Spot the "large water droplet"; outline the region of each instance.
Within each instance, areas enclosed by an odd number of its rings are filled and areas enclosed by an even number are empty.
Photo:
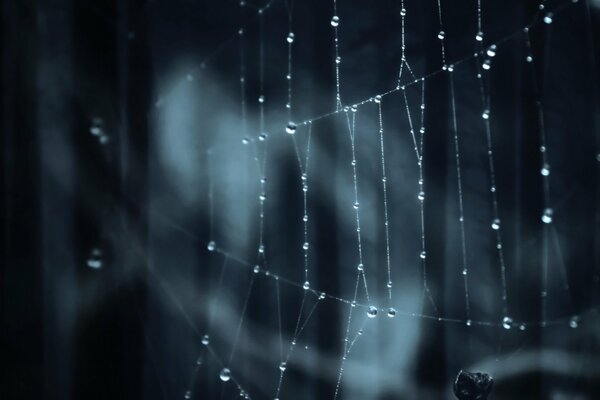
[[[483,32],[479,31],[476,35],[476,41],[480,42],[483,41],[483,36],[484,36]]]
[[[370,306],[367,312],[367,316],[370,318],[375,318],[377,314],[378,311],[376,307],[372,306]]]
[[[290,32],[287,37],[287,39],[286,39],[289,44],[290,42],[290,44],[294,42],[295,37],[294,33]]]
[[[496,54],[496,48],[497,48],[495,44],[489,47],[486,53],[489,57],[494,57]]]
[[[545,24],[551,24],[553,21],[553,14],[551,13],[547,13],[543,20]]]
[[[340,18],[336,15],[337,16],[333,16],[330,23],[331,23],[331,26],[335,27],[339,26],[340,20]]]
[[[443,40],[445,37],[445,33],[443,30],[439,32],[438,35],[438,39]]]
[[[361,263],[359,263],[357,267],[358,272],[359,271],[363,271],[364,269],[364,265]]]
[[[302,247],[304,251],[305,250],[308,250],[309,248],[309,244],[308,242],[304,242]]]
[[[511,317],[505,316],[502,321],[502,324],[503,328],[508,330],[512,328],[513,323],[513,319]]]
[[[310,288],[310,284],[309,281],[305,281],[303,285],[303,289],[306,290],[307,290]]]
[[[387,311],[387,316],[391,318],[392,318],[396,316],[396,309],[392,307],[390,307]]]
[[[425,197],[425,195],[424,191],[420,191],[417,196],[419,201],[424,201]]]
[[[227,368],[223,368],[220,373],[218,377],[222,380],[220,381],[226,382],[230,380],[231,378],[231,371]]]

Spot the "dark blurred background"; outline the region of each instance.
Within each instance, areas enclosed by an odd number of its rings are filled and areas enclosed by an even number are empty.
[[[265,4],[227,0],[3,0],[2,5],[1,121],[2,125],[1,221],[2,399],[152,399],[193,398],[232,398],[240,395],[235,385],[217,379],[222,366],[201,346],[201,336],[210,332],[211,347],[227,363],[250,280],[254,279],[235,354],[228,363],[238,383],[254,398],[273,398],[279,375],[277,289],[281,292],[282,332],[288,348],[304,290],[251,273],[258,243],[259,177],[252,149],[265,150],[259,142],[260,46],[263,42],[265,79],[267,201],[264,238],[270,271],[301,285],[304,280],[301,180],[294,149],[284,129],[286,124],[288,8],[286,0],[275,0],[263,14],[262,40],[256,11]],[[494,323],[466,327],[448,73],[433,74],[425,83],[425,226],[429,285],[440,315],[458,322],[409,315],[436,315],[421,293],[418,175],[402,96],[397,92],[383,98],[394,279],[394,305],[405,314],[389,320],[383,312],[369,324],[345,366],[340,399],[451,399],[451,384],[459,369],[488,371],[496,380],[493,399],[594,399],[600,392],[600,326],[597,314],[600,260],[599,9],[596,1],[546,1],[546,10],[555,10],[552,24],[536,23],[531,30],[535,77],[525,59],[528,52],[522,29],[540,15],[537,1],[482,0],[484,47],[512,35],[500,45],[484,80],[491,99],[491,126],[506,263],[509,314],[526,329],[503,329],[500,275],[493,231],[486,142],[475,57],[476,1],[441,1],[448,63],[470,57],[455,68],[457,119],[460,134],[472,320]],[[314,289],[352,300],[357,261],[350,146],[343,113],[312,123],[309,175],[310,282]],[[350,105],[396,87],[400,57],[400,0],[339,0],[342,103]],[[299,122],[336,109],[330,0],[293,1],[293,119]],[[317,306],[288,365],[280,398],[332,398],[335,390],[349,305],[328,298]],[[369,102],[357,111],[357,152],[363,240],[372,303],[386,307],[385,249],[377,107]],[[436,1],[405,0],[407,58],[417,78],[439,70],[442,66]],[[544,205],[536,92],[544,107],[546,140],[552,172],[550,197],[555,219],[548,229],[539,222]],[[420,84],[406,89],[413,119],[419,122]],[[245,66],[247,119],[241,119],[240,67]],[[542,311],[543,259],[548,256],[547,305]],[[307,127],[299,127],[296,137],[301,148],[306,149]],[[354,332],[364,318],[364,309],[358,308]],[[215,240],[221,252],[208,252],[208,241]],[[544,229],[548,230],[549,250],[544,252]]]

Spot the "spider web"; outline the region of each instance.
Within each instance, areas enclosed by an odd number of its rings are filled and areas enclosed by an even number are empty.
[[[296,72],[302,61],[293,57],[304,33],[294,11],[295,0],[274,0],[257,5],[242,1],[239,6],[248,21],[202,62],[200,71],[188,73],[185,83],[203,74],[224,50],[239,49],[239,106],[235,104],[240,123],[237,142],[214,143],[205,149],[209,231],[206,295],[202,306],[205,318],[192,318],[176,292],[157,274],[161,287],[181,313],[201,344],[195,366],[190,366],[190,381],[181,396],[187,399],[211,397],[298,398],[300,370],[329,384],[328,397],[339,398],[348,383],[348,392],[361,387],[386,385],[366,372],[361,380],[361,360],[369,359],[369,349],[398,341],[398,326],[410,336],[420,323],[461,326],[460,335],[471,343],[474,337],[491,335],[499,347],[489,355],[496,358],[507,345],[504,335],[517,335],[519,344],[527,340],[527,335],[542,329],[575,329],[595,317],[595,306],[577,310],[572,304],[562,307],[557,315],[549,313],[550,300],[569,303],[571,297],[567,271],[556,225],[552,154],[561,150],[552,147],[547,135],[543,85],[536,76],[547,64],[534,56],[532,30],[553,31],[556,21],[576,8],[578,1],[542,2],[529,24],[492,42],[487,40],[480,0],[473,11],[477,28],[472,38],[474,53],[455,56],[452,52],[452,37],[445,24],[447,2],[434,1],[441,63],[431,73],[412,66],[406,38],[413,2],[400,0],[395,7],[401,32],[396,82],[393,88],[347,103],[344,93],[342,31],[352,21],[339,15],[344,1],[332,0],[329,22],[333,53],[330,60],[335,78],[333,109],[298,120]],[[533,93],[539,136],[539,173],[543,202],[538,221],[542,230],[539,299],[542,314],[533,320],[520,317],[518,300],[511,299],[511,263],[506,252],[513,242],[507,241],[501,192],[508,189],[500,185],[495,135],[493,96],[494,63],[504,49],[524,45],[526,56],[518,61],[528,69],[528,84]],[[428,83],[437,79],[446,83],[449,118],[447,133],[451,139],[448,181],[453,183],[454,201],[447,207],[449,240],[445,248],[451,262],[445,265],[430,259],[430,232],[426,232],[427,201],[436,184],[426,181]],[[337,259],[344,279],[326,276],[330,267],[319,262],[326,238],[320,238],[317,208],[324,202],[334,204],[342,242],[350,249]],[[246,187],[244,193],[256,193],[255,198],[239,199],[238,205],[255,214],[246,232],[237,233],[221,214],[224,173],[239,174]],[[462,299],[462,309],[444,304],[449,300],[436,296],[430,270],[443,268],[453,282],[453,297]],[[320,320],[339,317],[341,337],[332,338],[337,350],[319,348]],[[269,20],[278,10],[288,17],[288,33],[279,39],[268,35]],[[275,77],[266,72],[270,58],[285,55],[285,70]],[[237,165],[225,169],[231,145],[242,149],[246,158]],[[341,149],[338,160],[326,160],[322,146],[328,139]],[[277,237],[278,223],[298,232],[290,237]],[[281,176],[277,164],[293,165],[294,177]],[[272,102],[266,89],[274,84],[281,88]],[[487,206],[487,223],[472,209]],[[217,391],[207,394],[206,384],[222,382]],[[157,106],[167,108],[171,94],[165,94]],[[476,110],[463,99],[479,98]],[[255,52],[257,65],[249,66],[249,53]],[[249,99],[249,91],[258,91],[256,103]],[[489,255],[484,268],[477,256]],[[285,43],[285,47],[268,45],[275,40]],[[182,228],[182,234],[195,236]],[[237,238],[248,236],[241,244]]]

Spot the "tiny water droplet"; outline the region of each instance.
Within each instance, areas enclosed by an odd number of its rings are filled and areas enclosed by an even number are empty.
[[[420,258],[423,259],[427,258],[426,257],[426,251],[422,251],[420,254]]]
[[[360,264],[358,264],[357,269],[358,271],[362,271],[364,270],[364,266],[361,262]]]
[[[214,240],[210,240],[212,241],[209,241],[207,245],[207,249],[210,251],[214,251],[216,248],[216,242]]]
[[[443,40],[445,37],[445,33],[443,30],[439,32],[438,35],[438,39]]]
[[[264,202],[266,199],[266,195],[265,193],[261,193],[259,196],[259,200],[262,202]]]
[[[259,273],[260,271],[260,269],[259,265],[255,265],[253,269],[254,274],[255,273]]]
[[[390,307],[387,311],[387,316],[391,318],[392,318],[396,316],[396,309],[392,307]]]
[[[261,244],[261,245],[258,246],[258,252],[262,254],[265,252],[265,246]]]
[[[260,95],[258,99],[259,104],[260,103],[264,103],[265,101],[265,99],[264,95]]]
[[[230,380],[231,378],[231,371],[227,368],[223,368],[220,373],[219,376],[220,380],[224,382],[226,382]]]
[[[551,208],[545,208],[543,214],[541,218],[542,220],[545,224],[549,224],[552,222],[553,218],[553,209]]]
[[[491,45],[488,49],[486,53],[489,57],[494,57],[496,54],[496,49],[497,49],[496,45]]]
[[[495,218],[492,222],[491,227],[495,230],[499,230],[501,221],[500,220],[499,218]]]
[[[202,337],[201,342],[204,346],[208,345],[210,341],[209,336],[210,335],[206,334]]]
[[[340,18],[336,15],[334,16],[333,16],[330,22],[331,24],[331,26],[335,27],[339,26],[340,20]]]
[[[359,203],[357,202],[355,202],[353,206],[354,209],[358,209],[359,207]]]
[[[260,134],[258,137],[260,142],[261,141],[265,141],[267,137],[267,134],[265,133]]]
[[[511,317],[505,316],[502,321],[502,324],[503,328],[508,330],[512,328],[513,323],[513,319]]]
[[[488,59],[484,60],[484,61],[482,65],[482,68],[485,70],[489,70],[491,67],[491,61]]]
[[[543,20],[545,24],[551,24],[553,21],[553,14],[551,13],[547,13]]]
[[[310,287],[310,283],[307,281],[305,281],[303,285],[303,289],[306,290],[308,290]]]
[[[480,31],[476,34],[475,38],[477,39],[475,40],[479,42],[483,41],[483,36],[484,36],[483,32]]]
[[[282,372],[286,370],[287,365],[286,362],[281,362],[279,366],[280,371],[282,371]]]
[[[286,132],[291,135],[291,134],[295,134],[297,127],[295,123],[290,121],[287,125],[286,128]]]
[[[98,269],[102,268],[103,264],[102,257],[102,251],[98,248],[93,248],[89,257],[86,262],[88,267],[94,269]]]
[[[249,143],[249,139],[246,137],[245,136],[242,140],[243,145],[244,144],[248,144]]]
[[[286,39],[289,44],[290,42],[290,44],[294,42],[295,37],[294,33],[290,32],[291,33],[288,33],[287,39]]]
[[[550,168],[549,164],[545,163],[544,163],[540,171],[541,175],[544,176],[549,176],[550,174]]]
[[[374,99],[375,103],[380,103],[382,98],[381,95],[376,95]]]
[[[308,250],[309,248],[309,244],[308,242],[304,242],[302,247],[304,251],[305,250]]]
[[[424,191],[420,191],[417,196],[419,201],[424,201],[425,197],[425,195]]]
[[[188,389],[188,391],[186,391],[184,395],[184,399],[191,399],[191,393]]]
[[[569,324],[570,328],[572,328],[574,329],[578,327],[579,322],[579,318],[578,316],[574,316],[570,319]]]
[[[490,111],[487,109],[485,109],[482,113],[482,117],[484,120],[488,120],[489,119]]]
[[[531,55],[527,55],[526,58],[526,62],[531,63],[533,61],[533,57]]]
[[[325,292],[321,292],[319,296],[319,299],[322,300],[326,298],[326,296]]]
[[[391,288],[393,284],[391,283],[393,282],[389,281],[387,283],[387,287],[390,288]]]
[[[402,8],[400,12],[400,14],[402,17],[406,16],[406,9],[404,8]]]
[[[370,306],[367,312],[367,316],[370,318],[372,318],[376,317],[378,311],[376,307],[372,306]]]
[[[466,323],[467,326],[471,326],[472,325],[472,321],[471,320],[467,320]]]

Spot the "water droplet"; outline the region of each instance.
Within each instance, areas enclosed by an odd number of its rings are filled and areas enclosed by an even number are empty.
[[[204,346],[208,345],[210,341],[209,336],[210,335],[206,334],[202,337],[201,342]]]
[[[364,266],[361,262],[360,264],[358,264],[357,269],[358,271],[362,271],[364,270]]]
[[[294,42],[295,37],[294,33],[290,32],[291,33],[288,33],[287,39],[286,39],[289,44],[290,42],[290,44]]]
[[[319,296],[319,299],[322,300],[326,298],[326,296],[325,292],[321,292]]]
[[[526,329],[526,325],[525,324],[522,324],[519,326],[519,330],[524,331]]]
[[[467,326],[471,326],[472,325],[472,321],[471,320],[467,320],[466,323]]]
[[[93,248],[89,257],[86,262],[88,267],[94,269],[98,269],[102,268],[103,264],[102,259],[102,251],[98,248]]]
[[[290,121],[287,125],[286,128],[286,132],[291,135],[291,134],[295,134],[297,127],[295,123]]]
[[[552,222],[553,218],[553,209],[551,208],[545,208],[543,214],[541,218],[544,223],[548,224]]]
[[[392,307],[390,307],[387,311],[387,316],[391,318],[392,318],[396,316],[396,309]]]
[[[341,57],[339,56],[337,56],[335,60],[336,65],[337,64],[340,64],[341,62]]]
[[[190,390],[186,391],[184,395],[184,399],[191,399],[192,396],[190,391],[188,391]]]
[[[337,16],[333,16],[330,23],[331,23],[331,26],[335,27],[339,26],[340,20],[340,18],[336,15]]]
[[[255,273],[259,273],[260,271],[260,269],[259,265],[255,265],[253,269],[254,274]]]
[[[308,215],[305,214],[302,219],[305,223],[306,222],[308,221]]]
[[[486,53],[489,57],[494,57],[496,54],[496,45],[491,45],[488,49]]]
[[[466,268],[462,270],[462,274],[463,276],[467,276],[468,272],[468,271]]]
[[[210,251],[214,251],[216,248],[216,242],[214,240],[210,240],[212,241],[209,241],[207,245],[207,249]]]
[[[302,247],[304,251],[305,250],[308,250],[309,248],[309,244],[308,242],[304,242]]]
[[[402,17],[406,16],[406,9],[404,8],[402,8],[400,12],[400,14]]]
[[[492,222],[491,227],[495,230],[499,230],[501,221],[500,220],[499,218],[495,218]]]
[[[261,141],[265,141],[267,137],[267,134],[265,133],[260,134],[258,137],[260,142]]]
[[[249,143],[249,139],[246,137],[245,136],[242,140],[243,145],[244,144],[248,144]]]
[[[260,103],[264,103],[265,99],[264,95],[260,95],[258,99],[259,104]]]
[[[385,177],[386,176],[382,177],[382,182],[385,183],[387,182],[387,178]]]
[[[513,319],[511,317],[505,316],[502,321],[502,324],[503,328],[508,330],[512,328],[513,323]]]
[[[420,191],[417,196],[419,201],[424,201],[425,197],[425,195],[424,191]]]
[[[546,14],[543,20],[545,24],[551,24],[553,21],[553,14],[551,13],[547,13],[549,14]]]
[[[308,185],[304,184],[302,188],[303,192],[307,192],[308,190]]]
[[[445,37],[445,33],[443,30],[439,32],[438,35],[438,39],[443,40]]]
[[[370,306],[367,312],[367,316],[370,318],[372,318],[376,317],[378,311],[376,307],[372,306]]]
[[[227,368],[223,368],[220,373],[219,376],[220,380],[224,382],[226,382],[230,380],[231,378],[231,371]]]
[[[485,109],[482,113],[482,117],[484,120],[488,120],[489,119],[490,111],[487,109]]]
[[[359,207],[359,203],[357,202],[355,202],[353,206],[354,209],[358,209]]]
[[[482,67],[485,70],[489,70],[491,67],[491,61],[488,59],[487,59],[483,62]]]
[[[422,259],[426,259],[426,251],[422,251],[420,254],[420,258]]]
[[[579,318],[578,316],[574,316],[570,319],[569,324],[570,328],[572,328],[574,329],[578,327],[579,322]]]
[[[306,290],[308,290],[310,287],[310,283],[307,281],[305,281],[303,285],[303,289]]]
[[[376,95],[374,99],[375,103],[380,103],[381,101],[381,97],[382,99],[381,95]]]
[[[544,163],[540,171],[541,175],[544,176],[549,176],[550,174],[550,168],[549,164],[545,163]]]
[[[454,67],[453,65],[449,65],[447,68],[447,69],[449,72],[453,72],[454,68]]]
[[[391,288],[393,284],[391,283],[393,282],[389,281],[387,283],[387,287],[390,288]]]
[[[307,175],[306,173],[302,173],[301,178],[302,181],[306,181],[307,179]]]
[[[352,105],[351,107],[351,111],[353,112],[357,112],[357,105]]]
[[[286,362],[281,362],[279,366],[280,371],[282,371],[282,372],[286,370],[287,365]]]
[[[258,252],[262,254],[265,252],[265,246],[262,244],[261,243],[258,247]]]
[[[352,301],[351,303],[351,307],[356,307],[356,303],[357,305],[356,301]]]
[[[262,202],[264,202],[266,199],[266,195],[265,193],[261,193],[259,196],[259,200]]]
[[[480,31],[476,34],[475,38],[477,39],[475,40],[479,42],[483,41],[483,36],[484,36],[483,32]]]

